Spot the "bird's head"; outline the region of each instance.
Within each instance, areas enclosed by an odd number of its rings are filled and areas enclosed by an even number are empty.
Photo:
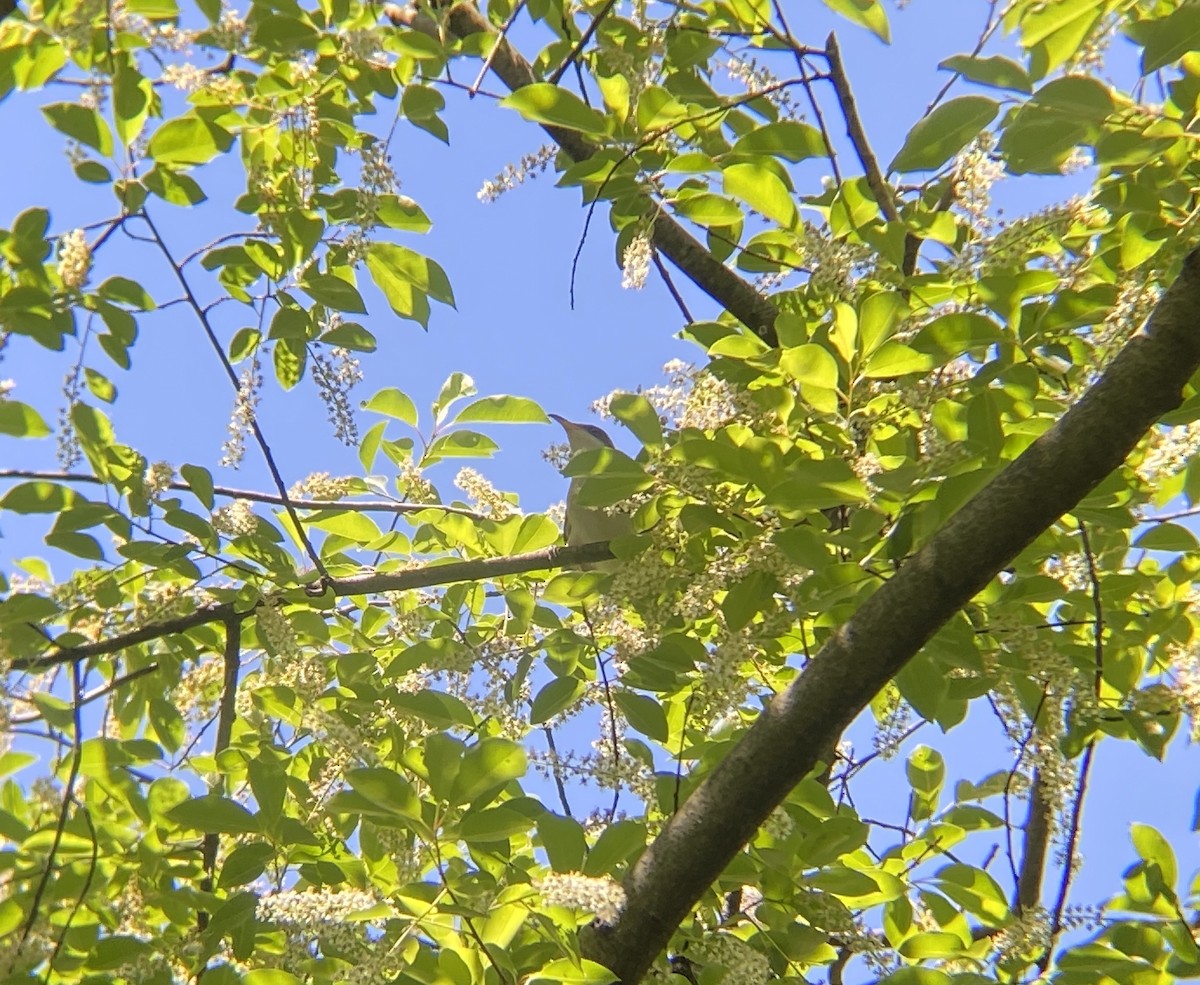
[[[560,424],[566,433],[570,450],[572,455],[592,449],[603,447],[611,448],[615,446],[603,429],[595,425],[573,422],[557,414],[548,415]]]

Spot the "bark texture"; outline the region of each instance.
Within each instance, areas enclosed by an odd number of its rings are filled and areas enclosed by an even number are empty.
[[[1158,418],[1181,404],[1183,389],[1200,365],[1200,250],[1189,255],[1177,280],[1162,298],[1146,328],[1126,346],[1095,385],[1060,420],[966,504],[834,634],[792,686],[775,698],[742,740],[680,808],[624,881],[629,902],[615,927],[590,929],[585,940],[585,955],[609,967],[625,985],[637,984],[689,911],[771,812],[816,765],[820,751],[829,747],[875,695],[920,649],[924,643],[1023,549],[1116,469]]]

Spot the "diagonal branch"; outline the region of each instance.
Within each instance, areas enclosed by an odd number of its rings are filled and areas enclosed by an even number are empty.
[[[652,237],[655,248],[668,258],[699,288],[745,324],[769,345],[776,346],[775,320],[779,312],[774,304],[734,271],[713,257],[707,248],[670,216],[658,215],[653,222]],[[458,3],[447,12],[445,23],[450,32],[462,39],[483,33],[493,40],[492,69],[511,91],[539,81],[528,61],[510,45],[473,3]],[[599,148],[578,132],[551,125],[542,127],[570,159],[578,162],[592,157]],[[437,30],[437,26],[409,8],[394,8],[390,4],[386,11],[393,22],[421,30]]]
[[[865,177],[880,209],[889,222],[898,222],[899,218],[892,189],[887,183],[866,135],[841,57],[840,48],[835,34],[831,33],[827,38],[825,50],[829,68],[829,78],[837,97],[847,129],[847,134],[863,168]]]
[[[1061,419],[969,501],[833,634],[795,683],[771,701],[743,739],[704,780],[639,859],[624,882],[628,903],[614,927],[587,930],[583,954],[611,969],[625,985],[637,984],[698,900],[789,791],[815,767],[820,757],[876,694],[946,622],[1024,548],[1114,471],[1157,420],[1181,403],[1183,389],[1200,365],[1200,252],[1188,255],[1178,278],[1161,299],[1145,330],[1129,342],[1098,381]]]

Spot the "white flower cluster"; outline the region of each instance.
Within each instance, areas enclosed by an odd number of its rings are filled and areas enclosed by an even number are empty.
[[[216,712],[224,676],[224,666],[220,660],[204,660],[184,672],[171,692],[172,703],[181,711],[187,721],[197,724],[208,720]]]
[[[1051,578],[1058,580],[1067,591],[1085,591],[1091,587],[1091,577],[1087,559],[1081,552],[1067,555],[1054,555],[1047,558],[1042,564],[1042,573]]]
[[[1200,422],[1193,421],[1183,425],[1156,429],[1149,439],[1150,449],[1136,470],[1140,478],[1152,487],[1163,479],[1174,475],[1183,470],[1200,449]]]
[[[792,119],[802,118],[803,114],[799,105],[785,88],[779,88],[780,79],[767,69],[761,66],[753,57],[732,57],[724,65],[731,79],[742,84],[749,93],[766,93],[765,98],[779,109],[782,117]]]
[[[622,257],[622,288],[638,290],[643,288],[648,277],[653,256],[653,247],[648,233],[644,231],[636,234],[625,250]]]
[[[175,475],[174,467],[168,462],[161,461],[149,465],[145,472],[143,481],[147,497],[151,499],[155,499],[165,492],[169,490]]]
[[[855,285],[859,277],[867,272],[872,260],[872,252],[868,247],[845,240],[833,238],[827,230],[805,221],[802,247],[805,266],[809,273],[809,288],[820,293],[831,295],[838,299],[849,301],[855,298]]]
[[[955,160],[952,178],[955,203],[982,229],[989,223],[988,212],[990,207],[992,186],[1005,175],[1004,163],[991,152],[995,141],[994,135],[985,131],[960,152]]]
[[[762,825],[762,830],[777,840],[784,840],[792,834],[795,828],[794,819],[781,807],[777,806]]]
[[[2,379],[0,382],[0,401],[7,399],[9,395],[15,388],[16,384],[13,379]]]
[[[535,177],[546,170],[554,159],[557,149],[554,145],[543,145],[538,151],[523,156],[516,165],[506,165],[503,171],[494,178],[484,182],[476,197],[483,203],[488,204],[494,201],[504,193]]]
[[[76,229],[60,237],[59,246],[59,258],[57,272],[65,290],[73,292],[81,290],[85,283],[91,268],[92,258],[84,230]]]
[[[501,520],[514,514],[514,506],[476,469],[464,468],[459,471],[454,481],[455,486],[462,490],[473,502],[479,511],[492,519]]]
[[[329,472],[315,472],[291,486],[288,492],[289,497],[294,499],[311,498],[316,500],[333,501],[339,500],[349,493],[353,480],[351,476],[332,477]]]
[[[360,890],[311,888],[303,891],[282,891],[264,895],[258,900],[256,914],[259,920],[286,925],[290,927],[314,930],[328,924],[344,922],[350,915],[376,907],[378,900],[372,893]]]
[[[290,620],[277,604],[267,601],[256,609],[256,623],[261,640],[275,655],[287,657],[298,652],[298,645],[294,628]]]
[[[705,964],[715,964],[723,966],[726,970],[719,985],[763,985],[771,976],[770,964],[766,956],[741,939],[730,934],[719,933],[708,936],[688,950],[688,957]]]
[[[217,508],[212,511],[212,526],[217,532],[232,536],[252,535],[257,530],[257,519],[248,501],[239,499],[229,504]]]
[[[164,67],[161,74],[161,81],[185,93],[193,93],[204,87],[209,79],[209,73],[195,65],[188,63],[171,64]]]
[[[326,406],[328,418],[334,427],[335,437],[347,445],[354,446],[358,439],[358,432],[349,398],[349,391],[364,378],[359,363],[345,348],[335,347],[328,356],[320,351],[315,352],[311,361],[312,375],[322,400]]]
[[[547,905],[581,909],[593,914],[598,923],[608,926],[615,925],[626,903],[626,895],[621,886],[609,877],[592,878],[576,872],[552,873],[533,883]]]
[[[245,453],[245,437],[255,422],[256,409],[263,380],[259,370],[258,361],[256,357],[251,366],[244,370],[241,375],[234,409],[228,427],[229,436],[223,446],[223,456],[220,464],[225,467],[239,468]]]

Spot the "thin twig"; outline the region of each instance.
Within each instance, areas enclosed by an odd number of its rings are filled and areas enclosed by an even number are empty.
[[[115,679],[83,696],[80,702],[81,705],[86,705],[139,678],[155,672],[159,669],[159,665],[155,662],[121,677]],[[15,725],[26,724],[43,719],[41,712],[28,715],[11,717],[10,722]]]
[[[173,255],[148,213],[143,209],[139,214],[150,230],[156,246],[163,254],[185,294],[225,372],[236,391],[240,389],[240,381],[222,347],[206,311],[196,297],[187,278],[175,261]],[[327,582],[329,575],[309,538],[301,520],[288,495],[286,486],[256,416],[250,415],[249,426],[295,529],[296,534],[308,558],[322,580]]]
[[[315,499],[292,497],[285,498],[275,494],[222,486],[212,486],[213,495],[234,499],[239,499],[273,505],[285,506],[289,503],[298,509],[315,510],[346,510],[356,512],[375,512],[405,514],[434,510],[475,519],[486,519],[483,515],[468,508],[436,503],[410,503],[387,500],[369,500],[363,501]],[[102,478],[91,474],[17,469],[0,469],[0,479],[26,479],[34,481],[56,481],[108,485]],[[173,480],[168,487],[172,490],[196,494],[189,483]]]
[[[525,6],[526,0],[518,0],[504,24],[499,30],[498,37],[482,63],[480,70],[475,80],[467,90],[470,97],[474,98],[491,66],[495,53],[499,48],[500,44],[506,37],[508,32],[518,16]]]
[[[694,323],[694,319],[685,301],[673,281],[669,271],[656,250],[653,253],[653,262],[667,289],[682,314],[686,324]]]
[[[552,730],[549,726],[544,726],[543,730],[551,756],[552,768],[552,774],[561,804],[567,817],[573,817],[571,808],[568,801],[567,794],[561,771],[561,765]]]
[[[27,942],[37,921],[40,905],[55,867],[55,858],[64,836],[70,810],[74,797],[74,788],[81,769],[83,755],[82,714],[79,699],[82,693],[82,673],[78,664],[73,664],[71,668],[73,703],[73,749],[70,767],[63,793],[63,798],[52,841],[47,853],[46,863],[33,894],[28,913],[16,950],[18,956]]]
[[[617,0],[607,0],[606,4],[594,17],[577,42],[560,65],[548,77],[549,82],[557,84],[570,66],[575,63],[587,43],[594,34],[600,23],[616,5]]]

